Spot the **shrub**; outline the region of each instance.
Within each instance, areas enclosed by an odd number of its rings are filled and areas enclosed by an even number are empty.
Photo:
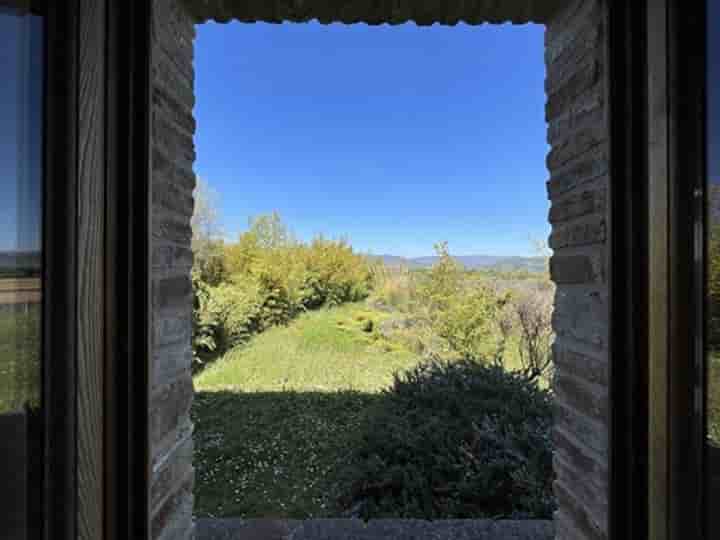
[[[200,280],[194,279],[195,303],[193,313],[193,336],[194,366],[196,370],[210,358],[219,354],[234,346],[247,341],[253,334],[263,330],[262,310],[267,299],[263,297],[257,284],[249,280],[232,284],[224,283],[216,287],[209,286]]]
[[[550,283],[550,286],[543,288],[538,287],[518,296],[512,302],[517,317],[519,334],[518,350],[523,373],[530,378],[549,377],[552,366],[552,345],[554,338],[552,325],[553,303],[553,288]]]
[[[466,360],[451,364],[429,362],[396,377],[393,385],[370,413],[348,474],[352,479],[350,491],[342,501],[345,507],[357,510],[365,518],[385,517],[460,518],[550,518],[553,512],[551,427],[552,411],[550,394],[523,376],[506,372],[501,367]]]
[[[457,298],[463,292],[462,281],[462,268],[449,254],[447,242],[443,242],[435,245],[436,252],[439,257],[438,262],[434,264],[418,290],[419,296],[426,310],[430,312],[437,312],[446,310]]]
[[[408,268],[402,267],[390,267],[380,262],[371,265],[369,271],[371,276],[372,290],[377,305],[393,308],[403,312],[411,312],[415,307],[415,303],[417,300],[417,290],[415,280],[412,273]]]
[[[331,306],[362,299],[368,295],[370,286],[370,273],[364,257],[354,253],[351,246],[344,241],[327,240],[319,236],[308,245],[297,241],[288,233],[278,214],[261,216],[252,220],[249,230],[241,235],[237,243],[226,248],[228,272],[237,280],[252,277],[260,286],[267,298],[263,317],[271,324],[283,324],[305,309],[312,309],[325,305]]]
[[[449,254],[446,242],[435,246],[440,259],[432,268],[419,288],[419,298],[424,316],[433,332],[444,341],[450,352],[462,358],[474,358],[497,357],[501,354],[504,346],[503,336],[498,326],[499,316],[509,298],[507,294],[497,294],[491,289],[481,283],[465,283],[462,268]]]
[[[445,340],[450,350],[463,358],[484,358],[489,357],[494,359],[500,355],[504,346],[502,336],[498,331],[498,315],[507,301],[506,296],[498,297],[484,286],[478,285],[475,289],[453,296],[444,309],[431,312],[430,317],[432,328],[440,338]]]
[[[236,244],[225,244],[208,240],[197,244],[203,248],[201,257],[196,253],[193,280],[195,294],[193,318],[193,345],[197,366],[233,346],[243,342],[251,335],[272,326],[286,324],[302,311],[326,305],[332,306],[365,298],[370,290],[370,273],[364,257],[354,253],[350,245],[345,242],[317,238],[309,245],[296,241],[288,231],[277,213],[252,219],[249,230],[242,234]]]
[[[305,268],[306,277],[304,285],[305,289],[311,292],[305,307],[313,308],[323,304],[333,306],[348,302],[358,301],[367,297],[370,289],[371,278],[368,266],[364,258],[354,253],[351,246],[342,240],[334,241],[317,237],[305,251],[306,255]]]

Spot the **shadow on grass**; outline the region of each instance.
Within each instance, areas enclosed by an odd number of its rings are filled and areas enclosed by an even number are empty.
[[[299,518],[337,516],[343,513],[338,501],[343,494],[343,475],[351,463],[354,448],[358,446],[368,412],[383,399],[383,395],[347,391],[329,392],[217,392],[197,392],[192,412],[196,428],[195,439],[196,495],[195,510],[198,516],[268,517]]]
[[[199,392],[192,412],[196,427],[197,511],[198,516],[271,518],[354,517],[371,518],[394,517],[431,519],[477,518],[549,519],[555,507],[552,491],[551,396],[535,384],[501,369],[469,361],[452,364],[426,364],[397,377],[390,392],[366,393],[351,391],[323,392]]]

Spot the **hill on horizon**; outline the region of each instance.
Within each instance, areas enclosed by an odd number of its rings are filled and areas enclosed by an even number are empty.
[[[509,256],[479,255],[464,255],[454,256],[452,258],[468,270],[487,269],[502,271],[514,271],[523,270],[531,272],[545,272],[545,257]],[[371,255],[371,259],[380,259],[388,267],[406,267],[412,269],[429,268],[439,260],[439,256],[405,257],[387,254],[381,255]]]

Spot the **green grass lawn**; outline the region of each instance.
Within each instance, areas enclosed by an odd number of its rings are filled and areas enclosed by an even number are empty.
[[[15,312],[5,311],[0,313],[0,413],[17,410],[25,406],[36,407],[40,406],[40,334],[41,330],[40,317],[40,304],[29,305],[26,311],[22,310]]]
[[[709,359],[708,372],[708,393],[707,414],[708,436],[716,445],[720,446],[720,355],[716,354],[711,354]]]
[[[385,340],[375,330],[379,322],[390,315],[368,308],[363,304],[348,304],[340,307],[309,312],[301,316],[286,327],[274,327],[252,339],[249,345],[232,350],[196,377],[195,384],[199,391],[215,391],[224,390],[248,392],[267,392],[293,390],[304,392],[334,392],[340,390],[375,392],[388,385],[394,372],[416,365],[418,357],[399,345]],[[372,330],[366,331],[371,324]]]
[[[196,397],[192,412],[196,428],[196,514],[201,516],[268,517],[306,518],[338,515],[337,502],[342,481],[340,477],[353,448],[366,412],[381,395],[377,392],[390,384],[394,372],[414,366],[420,361],[418,356],[378,336],[377,326],[387,314],[370,309],[362,303],[306,313],[286,327],[273,328],[254,338],[248,345],[234,349],[195,377]]]

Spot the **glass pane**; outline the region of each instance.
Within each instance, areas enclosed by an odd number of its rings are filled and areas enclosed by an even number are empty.
[[[720,25],[720,0],[708,0],[708,52],[707,75],[707,158],[708,206],[708,265],[707,269],[708,313],[709,318],[708,333],[707,379],[708,383],[707,400],[708,498],[709,508],[720,500]],[[716,512],[709,511],[708,538],[720,538],[720,530]]]
[[[43,75],[44,67],[43,40],[43,20],[29,9],[10,2],[14,7],[0,7],[0,67],[2,71],[0,90],[0,477],[0,536],[9,540],[35,538],[39,535],[42,486],[41,482],[42,428],[41,356],[42,238]]]

